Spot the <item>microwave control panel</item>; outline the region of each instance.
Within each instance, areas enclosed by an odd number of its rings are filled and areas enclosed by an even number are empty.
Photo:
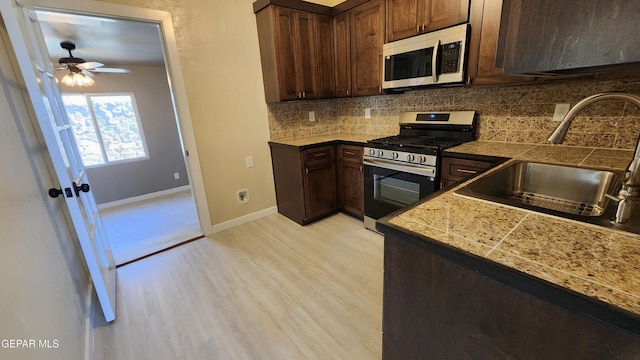
[[[459,68],[460,58],[462,49],[461,48],[462,42],[455,42],[441,45],[440,51],[442,55],[441,60],[440,74],[450,73],[454,73],[458,72]]]

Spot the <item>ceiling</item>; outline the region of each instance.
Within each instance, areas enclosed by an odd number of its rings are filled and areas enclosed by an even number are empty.
[[[45,11],[36,11],[47,47],[53,63],[57,64],[59,58],[68,56],[68,52],[60,47],[61,42],[67,40],[76,44],[76,49],[72,52],[74,57],[79,57],[89,61],[96,61],[102,63],[107,67],[123,67],[136,65],[145,66],[164,66],[164,59],[159,26],[153,23],[120,19],[106,18]]]

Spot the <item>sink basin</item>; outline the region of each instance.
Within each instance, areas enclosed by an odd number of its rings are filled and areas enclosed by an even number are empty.
[[[586,169],[577,167],[517,161],[482,177],[455,191],[459,194],[530,210],[630,232],[640,233],[640,208],[636,209],[630,220],[625,224],[617,224],[612,221],[618,204],[604,195],[616,195],[621,187],[622,173],[603,170]]]
[[[596,170],[565,166],[528,162],[515,162],[509,165],[475,181],[458,191],[459,193],[528,209],[537,210],[538,208],[580,216],[601,216],[610,200],[604,194],[616,194],[620,187],[621,175],[616,173],[604,170]]]

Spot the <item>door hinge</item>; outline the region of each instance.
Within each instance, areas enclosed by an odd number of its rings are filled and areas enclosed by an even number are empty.
[[[15,3],[18,7],[23,8],[25,7],[22,1],[20,0],[14,0]]]

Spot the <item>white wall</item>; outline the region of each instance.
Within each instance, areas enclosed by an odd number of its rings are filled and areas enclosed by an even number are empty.
[[[0,193],[0,325],[0,359],[82,359],[84,355],[86,290],[89,284],[86,269],[75,242],[67,225],[63,211],[64,200],[48,198],[44,192],[55,184],[47,171],[46,150],[31,121],[29,109],[24,106],[29,103],[24,86],[16,80],[15,69],[12,65],[12,53],[3,23],[0,32],[0,115]],[[39,340],[46,341],[53,347],[58,343],[58,348],[12,348],[8,340],[34,340],[39,347]]]

